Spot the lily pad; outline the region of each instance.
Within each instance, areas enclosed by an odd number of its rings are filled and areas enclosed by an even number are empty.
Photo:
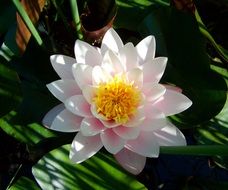
[[[22,95],[21,90],[21,86],[19,78],[16,72],[10,68],[8,67],[8,63],[5,59],[0,56],[0,103],[1,107],[0,112],[0,117],[4,116],[6,114],[13,109],[17,107],[20,103],[22,99],[21,97]]]
[[[68,157],[70,145],[65,145],[54,150],[45,155],[35,166],[34,164],[32,171],[35,178],[38,183],[43,190],[54,190],[56,189],[61,190],[84,189],[104,190],[113,189],[124,190],[128,189],[135,190],[146,190],[146,188],[134,178],[134,176],[130,175],[123,170],[116,162],[111,156],[103,153],[98,153],[94,156],[88,160],[80,164],[75,164],[70,161]]]
[[[29,190],[40,190],[40,189],[36,183],[32,180],[26,177],[23,176],[19,178],[9,189],[10,190],[23,190],[26,188],[24,187],[29,187]]]
[[[161,82],[174,84],[182,88],[185,95],[186,95],[192,100],[193,104],[188,110],[172,118],[177,122],[183,125],[180,126],[190,126],[199,124],[209,120],[218,114],[222,109],[225,103],[226,99],[227,86],[223,77],[211,70],[210,67],[211,61],[206,52],[206,41],[200,33],[197,22],[193,16],[174,9],[169,7],[161,7],[153,10],[150,15],[147,16],[139,27],[139,31],[142,36],[155,35],[157,43],[157,56],[167,56],[169,61],[164,75]]]

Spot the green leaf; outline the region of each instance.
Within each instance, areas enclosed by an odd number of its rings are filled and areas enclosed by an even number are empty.
[[[117,15],[115,19],[114,25],[118,27],[119,28],[124,28],[130,30],[135,31],[137,30],[137,26],[136,23],[138,23],[142,22],[145,17],[150,13],[151,9],[151,7],[154,7],[154,5],[158,5],[167,6],[169,5],[169,1],[167,0],[152,0],[154,1],[148,0],[116,0],[116,2],[118,6],[118,11]]]
[[[29,188],[29,190],[40,190],[40,189],[34,181],[26,177],[23,176],[19,178],[8,190],[25,190],[25,188]]]
[[[32,171],[38,183],[43,190],[54,190],[56,189],[61,190],[84,189],[105,190],[110,189],[127,190],[125,189],[136,190],[142,190],[146,188],[134,178],[134,176],[130,175],[123,170],[116,162],[111,156],[103,153],[98,153],[94,156],[88,160],[80,164],[75,164],[70,161],[68,157],[70,145],[65,145],[48,153],[33,167]]]
[[[53,137],[57,136],[61,134],[48,129],[43,126],[41,122],[44,116],[56,103],[55,97],[48,96],[47,91],[43,91],[43,89],[39,89],[36,85],[25,81],[23,81],[22,85],[23,95],[24,93],[24,98],[18,109],[12,111],[5,116],[0,119],[0,126],[8,135],[12,136],[18,140],[25,143],[29,145],[33,145],[39,142],[48,137]]]
[[[0,56],[0,103],[1,107],[0,112],[0,117],[1,117],[6,114],[13,109],[18,106],[18,105],[21,101],[21,94],[20,81],[18,76],[16,72],[7,66],[8,62]]]
[[[208,144],[212,145],[223,144],[228,145],[228,97],[224,106],[221,112],[212,119],[204,124],[200,125],[200,127],[196,128],[195,135],[196,139],[199,144]],[[216,66],[212,66],[212,69],[222,76],[226,81],[226,82],[228,86],[228,76],[227,69]],[[215,157],[214,158],[215,162],[219,164],[221,166],[228,168],[228,156],[224,157],[225,156],[217,156]]]
[[[184,94],[192,100],[193,104],[188,110],[172,118],[174,120],[182,126],[186,126],[190,127],[209,120],[218,114],[224,106],[226,99],[227,86],[224,80],[221,76],[210,69],[210,64],[211,62],[206,52],[205,40],[199,32],[198,25],[195,19],[190,15],[168,7],[159,7],[161,8],[154,9],[152,13],[146,17],[139,27],[140,33],[144,36],[151,35],[155,35],[157,43],[157,56],[167,56],[169,61],[164,75],[161,82],[174,84],[182,88]]]
[[[0,1],[0,36],[5,33],[13,22],[15,22],[16,18],[16,10],[12,3],[9,1]]]

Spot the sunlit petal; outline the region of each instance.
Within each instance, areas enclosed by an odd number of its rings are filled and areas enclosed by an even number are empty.
[[[112,129],[108,129],[106,130],[101,132],[100,136],[103,144],[107,151],[113,154],[115,154],[121,150],[124,146],[125,142],[125,140],[123,139],[115,133],[114,133]]]
[[[103,145],[100,139],[100,135],[92,136],[91,137],[85,136],[82,135],[81,132],[78,132],[78,133],[74,139],[71,146],[70,154],[69,156],[72,161],[78,164],[86,160],[91,157],[99,151],[103,146]]]
[[[135,175],[139,174],[143,169],[146,163],[146,157],[142,156],[131,151],[125,148],[124,148],[118,152],[118,153],[114,155],[115,159],[118,161],[121,166],[129,172]]]
[[[158,58],[147,60],[149,61],[145,62],[146,63],[142,65],[143,77],[144,84],[145,83],[150,83],[155,82],[153,83],[158,83],[163,75],[164,72],[166,67],[167,61],[168,59],[165,57],[156,57]]]
[[[177,114],[185,110],[191,106],[192,105],[192,101],[184,95],[175,91],[167,89],[165,94],[156,102],[154,104],[155,107],[160,110],[167,116]]]
[[[75,114],[82,117],[92,117],[92,114],[90,110],[90,104],[88,104],[88,103],[82,95],[76,95],[71,97],[65,101],[65,105],[68,110],[74,114]]]
[[[74,64],[72,67],[72,69],[73,75],[78,85],[82,90],[85,85],[91,85],[92,83],[92,67],[88,65],[82,64]]]
[[[83,117],[78,116],[72,113],[65,109],[57,115],[51,125],[50,129],[62,132],[75,132],[80,130],[80,125],[83,118]]]
[[[85,136],[93,136],[98,134],[102,131],[106,129],[105,127],[98,119],[94,118],[84,118],[82,122],[81,123],[81,130],[80,128],[81,133]]]
[[[124,47],[123,46],[123,43],[121,39],[114,29],[112,29],[112,28],[108,30],[105,34],[102,41],[101,48],[101,52],[103,56],[105,54],[107,50],[111,50],[115,52],[119,52],[120,48]]]
[[[47,85],[47,87],[52,94],[58,99],[63,102],[68,98],[74,95],[81,94],[81,90],[78,86],[74,80],[69,80],[65,79],[67,80],[61,80],[55,81]]]
[[[146,131],[141,131],[141,132],[137,139],[132,140],[128,140],[125,146],[128,149],[134,152],[143,156],[150,157],[158,157],[159,153],[159,145],[157,141],[156,136],[152,133],[154,132]]]
[[[155,51],[156,45],[154,36],[149,36],[145,38],[136,45],[136,49],[138,54],[140,64],[141,63],[142,65],[142,63],[152,59],[155,57]]]
[[[74,58],[68,56],[62,55],[52,55],[51,57],[50,55],[50,60],[52,65],[56,72],[60,77],[60,78],[65,79],[72,79],[74,78],[72,73],[71,70],[73,64],[77,62],[76,61]]]

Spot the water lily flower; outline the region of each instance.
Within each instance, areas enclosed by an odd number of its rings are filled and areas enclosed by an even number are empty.
[[[101,48],[96,48],[80,40],[76,41],[74,49],[76,59],[65,55],[52,55],[50,59],[53,67],[61,79],[53,82],[47,85],[50,92],[58,99],[62,102],[47,113],[43,120],[44,125],[53,130],[67,132],[78,132],[75,137],[72,143],[69,158],[76,163],[80,163],[94,155],[103,147],[114,156],[121,166],[131,173],[136,174],[140,173],[143,169],[146,161],[146,157],[159,157],[159,146],[171,146],[186,145],[186,141],[184,135],[173,124],[168,121],[167,116],[173,115],[182,112],[191,106],[192,102],[176,88],[160,84],[159,82],[165,70],[167,61],[166,57],[155,57],[155,39],[152,35],[145,38],[135,46],[131,43],[124,44],[114,29],[110,28],[106,33],[102,41]]]

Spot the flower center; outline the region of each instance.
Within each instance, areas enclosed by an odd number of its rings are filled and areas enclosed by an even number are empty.
[[[102,115],[109,120],[113,120],[117,123],[123,124],[127,122],[129,120],[130,116],[134,115],[141,99],[140,92],[137,87],[136,87],[131,83],[127,82],[125,78],[119,76],[115,76],[111,81],[103,84],[99,84],[98,88],[96,92],[96,96],[94,98],[94,102],[96,106],[97,112]]]

